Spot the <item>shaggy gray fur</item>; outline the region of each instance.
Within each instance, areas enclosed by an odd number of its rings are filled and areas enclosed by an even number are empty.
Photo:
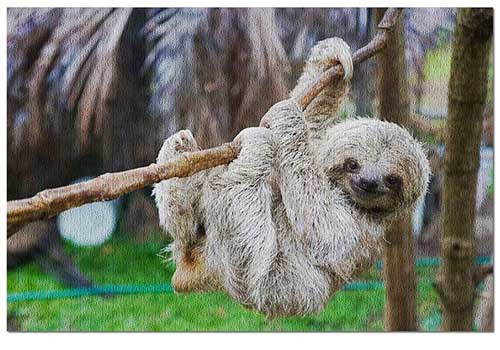
[[[228,165],[199,173],[189,178],[163,181],[154,189],[162,227],[173,237],[172,251],[177,267],[172,286],[178,291],[224,290],[239,303],[273,317],[283,315],[302,315],[320,311],[334,292],[372,264],[380,252],[384,229],[396,215],[406,213],[425,193],[429,175],[428,162],[421,147],[407,131],[394,124],[372,119],[353,119],[335,125],[333,121],[352,74],[352,63],[349,47],[339,38],[322,41],[314,48],[292,97],[299,95],[310,82],[335,63],[340,62],[345,69],[345,81],[334,85],[321,93],[304,113],[292,98],[278,103],[269,110],[262,120],[268,128],[247,128],[235,138],[243,145],[238,158]],[[162,163],[179,153],[199,149],[190,131],[181,131],[166,140],[157,160]],[[352,185],[366,176],[380,184],[376,193],[361,193]],[[360,167],[346,171],[346,161],[354,158]],[[399,181],[389,186],[388,174]]]

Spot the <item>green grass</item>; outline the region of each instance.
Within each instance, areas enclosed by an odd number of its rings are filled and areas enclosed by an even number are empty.
[[[127,295],[104,298],[98,296],[42,301],[12,302],[8,304],[8,313],[15,316],[21,329],[27,331],[336,331],[383,330],[384,290],[338,292],[322,312],[314,316],[282,318],[268,320],[260,314],[243,308],[221,293],[214,293],[181,295],[172,293]],[[163,243],[136,244],[124,239],[114,238],[99,248],[82,248],[66,247],[82,271],[98,284],[145,284],[168,283],[174,267],[163,264],[158,255]],[[65,289],[60,283],[43,273],[33,264],[8,272],[8,293]],[[438,308],[437,296],[429,285],[420,285],[418,299],[419,317],[423,320],[435,313]],[[431,280],[435,272],[433,268],[418,268],[421,279]],[[363,280],[380,280],[380,272],[374,268],[363,275]]]

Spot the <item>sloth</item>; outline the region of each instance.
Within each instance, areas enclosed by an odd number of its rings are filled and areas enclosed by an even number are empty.
[[[177,267],[171,281],[176,292],[224,291],[244,306],[261,312],[269,317],[301,315],[319,312],[335,292],[369,267],[381,252],[385,229],[398,216],[407,215],[425,194],[430,173],[428,162],[422,147],[406,130],[392,123],[366,118],[352,118],[338,123],[337,114],[347,92],[352,73],[352,60],[348,45],[339,38],[332,38],[318,43],[313,49],[291,98],[273,105],[262,119],[261,126],[243,130],[234,140],[242,147],[238,157],[231,163],[198,173],[190,177],[165,180],[155,186],[154,194],[159,211],[160,225],[174,238],[170,248]],[[322,73],[336,63],[342,64],[345,73],[343,80],[324,89],[303,112],[294,100]],[[180,154],[200,150],[189,130],[182,130],[167,139],[158,156],[158,163],[163,163]]]

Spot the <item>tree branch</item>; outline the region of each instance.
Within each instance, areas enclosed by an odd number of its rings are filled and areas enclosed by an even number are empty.
[[[187,153],[164,164],[152,164],[148,166],[115,173],[109,173],[85,182],[57,188],[45,190],[28,199],[9,201],[7,205],[7,237],[11,236],[25,224],[33,221],[50,218],[66,210],[88,203],[114,199],[125,194],[173,177],[186,177],[202,170],[229,163],[237,157],[240,149],[239,145],[234,142],[210,149],[197,152]],[[390,33],[400,14],[400,9],[391,8],[387,10],[378,26],[378,30],[374,38],[365,46],[354,53],[352,62],[355,66],[373,56],[386,47]],[[343,77],[343,67],[338,64],[323,73],[323,74],[297,101],[304,110],[322,90],[326,86],[334,81]]]
[[[211,149],[195,152],[186,153],[163,164],[154,164],[121,172],[104,174],[94,179],[88,181],[62,187],[41,191],[33,197],[26,199],[10,201],[7,204],[7,237],[11,236],[25,224],[36,220],[47,219],[63,211],[89,203],[99,201],[112,200],[122,195],[145,187],[169,178],[178,177],[188,177],[199,171],[228,163],[237,157],[241,146],[233,141]]]

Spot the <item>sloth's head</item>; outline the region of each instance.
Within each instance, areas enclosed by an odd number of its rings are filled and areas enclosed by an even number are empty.
[[[413,207],[425,194],[430,174],[429,164],[421,145],[404,129],[395,124],[374,119],[355,119],[340,123],[327,130],[326,137],[321,143],[318,151],[320,155],[320,162],[332,184],[341,188],[356,207],[367,214],[379,217],[385,217]]]

